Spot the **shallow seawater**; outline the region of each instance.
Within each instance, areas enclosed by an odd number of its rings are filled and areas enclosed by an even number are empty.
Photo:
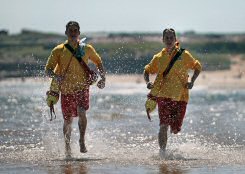
[[[177,135],[169,135],[167,159],[162,160],[159,156],[157,137],[159,126],[157,111],[152,114],[153,122],[148,122],[144,107],[147,91],[145,84],[137,83],[108,83],[105,89],[101,90],[93,86],[91,90],[90,109],[87,114],[88,122],[86,141],[88,153],[80,154],[78,142],[79,136],[76,117],[73,122],[72,140],[71,144],[73,156],[70,160],[65,158],[62,128],[63,120],[61,113],[60,102],[55,107],[57,117],[54,121],[50,122],[49,110],[45,102],[45,94],[49,84],[47,79],[27,79],[23,82],[19,79],[0,80],[0,173],[107,173],[175,173],[179,174],[186,173],[245,173],[245,131],[244,127],[245,119],[245,90],[237,90],[209,89],[198,86],[191,90],[191,96],[181,133]]]

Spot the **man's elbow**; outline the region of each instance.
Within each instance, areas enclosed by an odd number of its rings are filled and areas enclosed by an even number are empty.
[[[145,69],[144,68],[143,74],[145,75],[149,75],[149,72]]]
[[[53,70],[51,69],[45,69],[45,73],[48,77],[52,77],[53,73]]]

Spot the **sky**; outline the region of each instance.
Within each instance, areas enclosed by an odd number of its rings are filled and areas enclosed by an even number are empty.
[[[0,30],[5,29],[12,33],[19,33],[23,29],[29,29],[43,32],[64,33],[66,23],[71,20],[79,21],[82,32],[160,32],[165,28],[172,27],[178,32],[194,31],[201,33],[245,33],[245,0],[159,0],[0,0]]]

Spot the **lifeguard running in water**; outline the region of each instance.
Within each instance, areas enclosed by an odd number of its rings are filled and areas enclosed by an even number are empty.
[[[168,127],[170,127],[170,131],[176,135],[181,129],[182,123],[185,115],[186,109],[187,104],[189,99],[189,89],[192,89],[194,83],[200,72],[202,68],[200,62],[193,57],[190,52],[184,49],[180,48],[178,41],[177,43],[176,34],[174,29],[164,29],[162,40],[166,47],[162,49],[159,53],[155,54],[153,58],[149,64],[145,66],[144,74],[144,78],[148,89],[152,89],[148,95],[148,99],[146,103],[146,109],[149,119],[151,119],[149,114],[158,104],[158,110],[160,122],[160,128],[158,136],[159,145],[160,149],[160,155],[164,155],[166,150],[167,140],[167,135]],[[149,74],[158,74],[153,84],[149,79]],[[188,82],[188,70],[193,70],[194,72],[191,78],[190,82]]]
[[[90,60],[97,66],[101,78],[97,85],[101,89],[105,87],[105,73],[102,62],[101,58],[92,46],[88,44],[79,44],[80,28],[78,23],[74,21],[67,22],[65,33],[68,39],[65,43],[60,44],[53,49],[48,59],[45,69],[47,75],[53,79],[51,88],[55,88],[56,90],[50,92],[49,94],[56,93],[61,93],[61,104],[62,112],[64,120],[63,130],[65,142],[65,152],[66,156],[71,157],[70,137],[71,139],[71,128],[72,122],[74,117],[78,116],[78,123],[80,134],[79,145],[80,143],[80,153],[86,153],[87,151],[85,144],[85,134],[87,123],[86,112],[89,108],[89,86],[92,82],[89,82],[90,78],[90,72],[86,64],[88,64],[88,60]],[[56,101],[49,101],[55,97],[51,97],[47,99],[48,104],[58,102]]]

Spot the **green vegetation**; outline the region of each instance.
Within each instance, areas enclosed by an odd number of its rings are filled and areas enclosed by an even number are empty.
[[[23,30],[22,33],[16,35],[0,34],[0,77],[23,76],[34,76],[43,75],[44,66],[51,51],[56,45],[63,42],[66,38],[65,36],[61,35]],[[161,34],[133,33],[131,34],[119,33],[117,34],[111,34],[102,37],[102,41],[97,41],[96,36],[88,38],[88,43],[92,43],[102,58],[108,73],[142,73],[145,65],[150,62],[154,54],[160,51],[163,46],[161,42]],[[236,41],[229,39],[224,35],[204,35],[188,34],[184,36],[189,40],[180,44],[184,48],[191,51],[190,52],[202,62],[204,70],[218,70],[229,69],[232,62],[232,55],[242,54],[245,55],[245,40]],[[157,41],[149,38],[160,38]],[[233,36],[228,37],[233,39]],[[148,40],[143,38],[148,37]],[[245,60],[244,55],[242,60]]]
[[[98,52],[103,58],[104,64],[106,68],[108,73],[142,73],[145,65],[150,62],[154,54],[162,49],[162,45],[158,43],[150,42],[146,42],[142,43],[112,43],[94,44]]]
[[[241,56],[241,60],[244,61],[245,61],[245,54],[242,54]]]
[[[197,54],[197,56],[196,56],[201,63],[202,61],[203,69],[206,70],[210,71],[221,70],[230,69],[231,63],[231,56],[227,55],[229,54],[223,54],[212,53],[208,54]]]
[[[245,53],[245,42],[240,43],[240,42],[222,41],[218,42],[216,42],[214,43],[210,42],[204,43],[185,44],[183,45],[187,47],[191,49],[189,50],[194,50],[201,53],[216,53],[225,54],[223,53],[230,54]]]

